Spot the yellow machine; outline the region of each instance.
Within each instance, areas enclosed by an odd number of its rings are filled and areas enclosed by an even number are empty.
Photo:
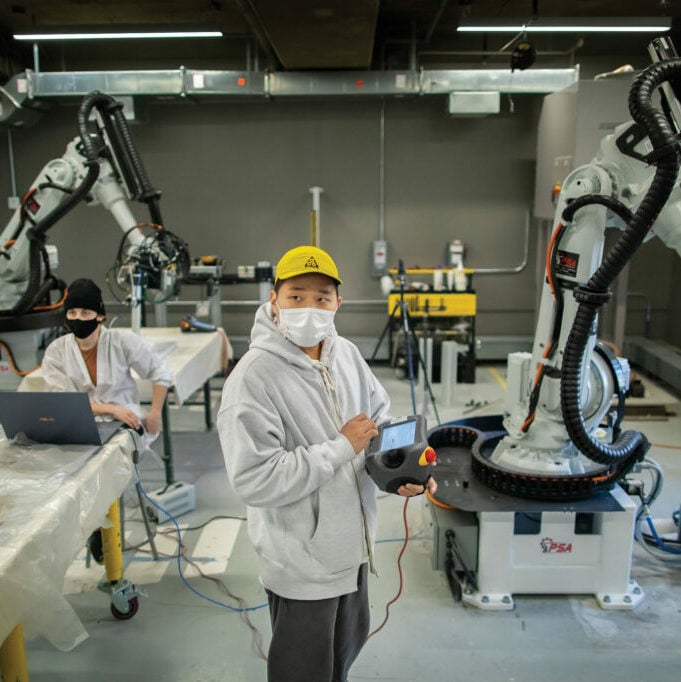
[[[403,297],[416,337],[428,336],[434,339],[434,361],[433,365],[434,381],[439,379],[441,342],[446,341],[457,341],[465,350],[458,357],[458,381],[465,383],[475,383],[475,320],[477,304],[477,297],[472,287],[473,269],[439,270],[432,268],[407,268],[404,274],[432,280],[442,279],[442,288],[424,290],[407,287],[402,291],[394,288],[388,295],[388,313],[390,317],[390,345],[391,363],[398,368],[400,364],[400,344],[404,345],[401,336],[401,303]],[[398,274],[398,269],[390,269],[389,274],[394,277]]]
[[[476,295],[472,293],[444,292],[421,292],[417,293],[405,292],[404,299],[407,304],[409,315],[415,317],[431,316],[436,317],[471,317],[476,315]],[[394,309],[396,316],[401,315],[399,293],[390,293],[388,299],[388,309],[390,314]]]

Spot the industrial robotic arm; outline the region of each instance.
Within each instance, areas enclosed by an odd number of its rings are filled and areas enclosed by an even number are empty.
[[[490,486],[524,496],[546,499],[578,499],[623,477],[646,453],[650,445],[642,432],[620,431],[624,394],[628,390],[629,370],[627,362],[596,341],[599,308],[608,301],[612,283],[643,242],[655,235],[681,254],[681,188],[678,182],[681,118],[677,95],[681,93],[681,63],[670,43],[660,39],[650,47],[655,63],[640,75],[630,90],[629,107],[634,122],[619,127],[614,134],[605,138],[594,161],[573,171],[564,182],[558,201],[554,230],[546,255],[546,273],[532,355],[520,352],[509,357],[507,410],[504,425],[508,435],[499,441],[490,456],[476,455],[475,470]],[[613,247],[604,255],[605,228],[618,227],[622,232]],[[662,107],[653,104],[653,94],[660,88]],[[613,397],[618,397],[618,407],[613,409]]]
[[[58,264],[56,247],[47,244],[47,232],[81,201],[102,206],[112,214],[124,233],[115,264],[117,280],[122,287],[132,289],[134,280],[151,289],[172,290],[177,279],[188,273],[190,258],[186,244],[164,228],[159,206],[160,192],[152,187],[136,150],[119,102],[107,95],[94,91],[83,100],[78,113],[79,136],[69,143],[63,156],[48,162],[38,175],[0,237],[0,347],[18,374],[24,374],[38,363],[38,348],[45,343],[45,335],[61,324],[61,306],[65,285],[53,272]],[[139,226],[129,207],[130,199],[146,203],[150,213],[150,223]],[[142,303],[133,296],[133,308],[140,308]],[[30,352],[22,353],[28,341]]]

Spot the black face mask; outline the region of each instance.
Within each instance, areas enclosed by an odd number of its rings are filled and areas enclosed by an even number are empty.
[[[83,339],[91,335],[96,329],[99,324],[97,317],[91,320],[69,319],[66,320],[66,325],[71,332],[79,339]]]

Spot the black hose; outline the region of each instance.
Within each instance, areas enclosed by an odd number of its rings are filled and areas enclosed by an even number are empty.
[[[161,194],[160,190],[153,188],[146,173],[144,166],[133,141],[130,130],[124,115],[119,106],[113,110],[113,119],[118,133],[123,143],[128,158],[133,168],[141,192],[137,198],[147,204],[150,212],[151,222],[158,225],[163,226],[163,221],[160,209],[159,201]]]
[[[593,461],[608,465],[615,465],[625,471],[636,461],[643,459],[650,446],[646,436],[636,431],[625,431],[611,444],[595,441],[585,427],[580,401],[580,384],[584,352],[590,338],[595,332],[595,322],[598,309],[609,297],[609,287],[644,240],[672,192],[679,170],[679,161],[673,129],[662,111],[652,105],[652,96],[656,88],[664,82],[678,79],[681,75],[681,60],[676,59],[655,64],[644,71],[633,84],[629,98],[629,108],[634,120],[644,127],[652,144],[656,161],[656,171],[649,189],[627,226],[600,266],[585,285],[576,289],[574,293],[579,305],[564,351],[561,386],[561,408],[568,435],[579,450]]]
[[[128,124],[122,111],[122,104],[112,97],[98,91],[94,91],[84,98],[79,111],[78,120],[80,134],[86,149],[86,155],[89,159],[91,155],[97,156],[98,152],[88,131],[88,120],[91,110],[95,107],[107,116],[113,127],[112,134],[116,135],[116,140],[111,142],[121,142],[125,158],[122,162],[130,163],[135,175],[134,180],[138,187],[138,196],[134,197],[149,204],[152,222],[159,225],[163,225],[158,202],[161,195],[160,190],[154,189],[149,180],[144,166],[135,146]]]
[[[597,204],[605,206],[615,213],[627,223],[631,221],[633,215],[630,209],[620,201],[612,197],[592,194],[580,197],[570,202],[563,211],[562,218],[565,223],[571,222],[576,211],[584,206]]]
[[[141,158],[134,143],[130,129],[124,115],[120,102],[103,94],[106,99],[106,111],[110,125],[106,127],[112,139],[111,141],[125,157],[119,161],[126,166],[127,172],[133,174],[131,180],[135,185],[135,199],[146,203],[150,214],[150,222],[163,227],[164,223],[160,207],[161,191],[152,186]],[[164,231],[159,234],[159,246],[168,256],[174,252],[174,245],[168,234]],[[188,271],[188,266],[184,269]]]
[[[81,139],[84,149],[84,155],[87,160],[98,159],[100,152],[95,145],[89,131],[88,122],[92,109],[97,108],[105,104],[109,105],[114,102],[113,98],[98,91],[94,91],[85,96],[81,104],[77,116],[78,127]]]

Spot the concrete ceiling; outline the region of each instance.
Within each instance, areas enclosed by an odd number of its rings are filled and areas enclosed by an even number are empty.
[[[529,19],[535,10],[538,17],[673,16],[676,36],[681,22],[681,0],[596,0],[582,3],[571,0],[252,0],[4,0],[0,5],[0,55],[7,71],[33,67],[31,46],[12,40],[12,32],[41,29],[132,28],[202,27],[223,30],[225,38],[201,41],[160,41],[142,46],[140,41],[126,41],[126,47],[104,48],[94,43],[40,45],[42,70],[102,69],[106,56],[136,62],[139,68],[171,67],[201,61],[217,68],[233,68],[231,61],[247,52],[258,68],[279,70],[403,68],[417,60],[445,58],[450,62],[480,59],[499,50],[513,36],[456,34],[456,29],[461,17],[480,18],[512,17]],[[575,36],[532,36],[538,50],[577,54],[629,54],[646,44],[650,36],[627,39],[588,35],[581,45]]]

